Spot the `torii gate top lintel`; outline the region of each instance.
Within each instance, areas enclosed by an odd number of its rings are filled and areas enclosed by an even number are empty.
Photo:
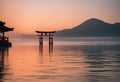
[[[55,33],[57,31],[35,31],[38,33]]]

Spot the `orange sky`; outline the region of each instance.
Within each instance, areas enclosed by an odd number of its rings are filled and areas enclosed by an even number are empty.
[[[90,18],[97,18],[105,21],[109,23],[111,23],[120,22],[120,15],[119,17],[120,12],[119,10],[120,0],[0,0],[0,20],[7,22],[6,26],[13,27],[15,28],[14,33],[25,34],[31,34],[35,33],[35,30],[59,30],[68,28],[72,28],[80,24],[86,20]]]

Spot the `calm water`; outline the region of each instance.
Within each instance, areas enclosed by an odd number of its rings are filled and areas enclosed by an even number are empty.
[[[43,52],[40,46],[39,48],[37,41],[21,42],[20,41],[14,42],[12,47],[8,49],[6,48],[0,48],[0,82],[120,82],[120,44],[118,39],[116,40],[110,40],[112,39],[106,40],[99,40],[101,39],[96,40],[92,40],[88,39],[90,40],[72,41],[56,41],[53,50],[49,51],[48,45],[46,44],[44,45],[43,50]]]

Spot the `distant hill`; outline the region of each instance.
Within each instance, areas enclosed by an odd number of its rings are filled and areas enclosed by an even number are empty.
[[[120,36],[120,23],[110,24],[98,19],[94,18],[90,19],[79,25],[71,29],[67,29],[59,31],[56,33],[56,36],[67,37],[76,37],[85,36],[87,37],[92,36],[90,37],[95,36],[104,36],[115,37],[113,36],[117,37]]]

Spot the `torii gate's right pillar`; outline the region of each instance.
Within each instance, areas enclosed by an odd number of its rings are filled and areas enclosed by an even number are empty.
[[[53,36],[49,36],[49,53],[52,53],[53,51]]]
[[[49,36],[49,44],[53,44],[53,37],[51,36]]]

